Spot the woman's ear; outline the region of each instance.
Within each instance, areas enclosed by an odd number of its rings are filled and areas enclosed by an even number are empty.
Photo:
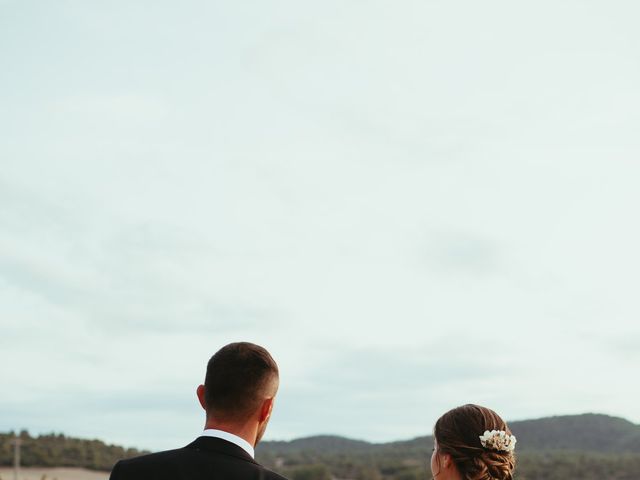
[[[453,460],[450,454],[448,453],[442,453],[441,455],[440,453],[441,467],[444,469],[450,469],[453,465]]]

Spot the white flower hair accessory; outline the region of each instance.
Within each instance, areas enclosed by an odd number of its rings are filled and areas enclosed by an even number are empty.
[[[516,441],[516,437],[508,434],[504,431],[500,430],[494,430],[490,431],[486,430],[483,435],[479,437],[483,447],[500,451],[512,452],[515,448]]]

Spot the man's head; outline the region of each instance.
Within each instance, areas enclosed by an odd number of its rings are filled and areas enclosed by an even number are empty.
[[[277,365],[265,348],[247,342],[227,344],[211,357],[208,363],[204,385],[199,386],[198,396],[207,413],[208,424],[229,425],[245,425],[257,422],[257,437],[255,443],[260,439],[266,427],[279,383],[279,374]]]

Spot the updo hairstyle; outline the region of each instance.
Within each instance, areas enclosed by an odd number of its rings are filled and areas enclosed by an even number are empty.
[[[471,404],[467,404],[448,411],[437,420],[434,430],[438,453],[445,453],[450,455],[463,479],[468,480],[512,480],[515,463],[515,457],[513,451],[501,451],[483,447],[479,437],[486,431],[501,430],[510,435],[511,433],[505,421],[494,411],[485,407]]]

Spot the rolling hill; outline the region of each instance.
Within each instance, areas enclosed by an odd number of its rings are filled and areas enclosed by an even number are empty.
[[[640,480],[640,426],[623,419],[599,414],[585,414],[551,417],[532,420],[510,422],[510,428],[518,439],[516,480]],[[258,459],[266,465],[283,473],[293,480],[328,480],[335,478],[362,480],[423,480],[429,477],[428,462],[433,444],[433,437],[425,436],[404,441],[376,444],[334,436],[316,436],[285,442],[262,442],[257,449]]]
[[[640,480],[640,426],[623,419],[599,414],[583,414],[510,422],[511,429],[518,438],[516,480]],[[334,479],[367,480],[422,480],[429,478],[428,461],[433,444],[432,436],[425,436],[403,441],[384,443],[374,443],[337,436],[321,435],[286,441],[260,442],[256,451],[258,461],[293,480],[329,480]],[[83,440],[56,434],[33,437],[24,431],[19,434],[23,441],[22,458],[24,467],[73,467],[107,471],[118,459],[138,455],[147,452],[106,444],[98,440]],[[11,466],[13,459],[11,442],[14,433],[0,433],[0,466]]]
[[[548,417],[539,419],[509,422],[509,426],[518,439],[518,452],[542,452],[563,450],[580,452],[603,453],[640,453],[640,426],[621,418],[598,414],[575,415]],[[259,445],[258,451],[273,454],[282,454],[308,452],[334,453],[347,451],[355,453],[377,453],[398,451],[425,454],[431,451],[433,440],[431,436],[418,437],[411,440],[377,444],[338,436],[329,436],[325,435],[302,438],[287,442],[279,441],[264,442]]]

